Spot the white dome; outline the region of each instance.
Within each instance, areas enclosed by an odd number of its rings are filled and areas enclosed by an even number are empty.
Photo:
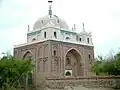
[[[52,22],[55,26],[59,26],[61,28],[68,29],[68,26],[65,21],[59,18],[55,15],[52,15],[50,19],[49,15],[48,15],[46,16],[45,16],[37,20],[34,25],[33,30],[40,29],[46,25],[51,19],[52,21]]]

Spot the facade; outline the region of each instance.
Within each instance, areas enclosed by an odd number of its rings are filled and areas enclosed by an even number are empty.
[[[14,48],[14,57],[20,59],[31,59],[35,67],[34,73],[46,73],[46,75],[55,76],[91,76],[92,74],[91,68],[93,60],[94,60],[94,47],[92,41],[92,37],[91,33],[86,32],[84,28],[84,23],[83,26],[83,30],[79,33],[76,32],[75,29],[76,31],[75,24],[73,29],[70,29],[65,21],[61,19],[57,16],[53,14],[52,15],[52,11],[51,7],[52,1],[48,1],[50,5],[49,6],[49,12],[47,16],[42,17],[36,21],[33,27],[33,30],[29,30],[29,25],[28,28],[27,39],[27,43],[19,45],[16,45]]]

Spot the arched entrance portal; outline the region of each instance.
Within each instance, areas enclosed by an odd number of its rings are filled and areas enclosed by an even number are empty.
[[[82,63],[82,58],[78,51],[74,49],[69,50],[66,54],[65,59],[65,69],[66,71],[65,72],[69,70],[73,71],[72,72],[72,76],[83,76],[83,72]],[[66,73],[65,74],[66,76]]]
[[[33,76],[32,72],[28,72],[30,73],[27,73],[25,78],[22,79],[24,79],[26,84],[25,83],[26,86],[25,87],[29,86],[30,88],[33,84]],[[32,53],[29,51],[27,51],[24,55],[22,59],[25,60],[32,60]]]

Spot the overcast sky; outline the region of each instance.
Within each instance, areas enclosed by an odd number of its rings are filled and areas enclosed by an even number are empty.
[[[76,31],[78,32],[82,31],[82,24],[84,21],[85,25],[85,30],[89,32],[92,32],[93,41],[95,48],[95,55],[101,54],[99,55],[104,55],[108,54],[111,50],[115,52],[119,51],[120,45],[120,0],[53,0],[53,6],[52,4],[53,14],[55,14],[60,18],[64,19],[68,24],[70,29],[72,28],[73,24],[76,24]],[[30,28],[32,31],[33,25],[37,19],[48,14],[48,5],[47,0],[0,0],[0,52],[12,51],[13,47],[13,45],[25,43],[26,41],[27,26],[29,23],[30,27]]]

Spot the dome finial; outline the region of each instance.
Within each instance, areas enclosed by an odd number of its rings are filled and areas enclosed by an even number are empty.
[[[28,24],[28,33],[30,30],[30,28]]]
[[[49,7],[49,13],[48,13],[50,16],[51,19],[52,12],[52,8],[51,10],[52,2],[54,1],[50,0],[48,1]]]
[[[84,21],[83,24],[83,30],[85,33],[84,25]]]
[[[74,30],[76,30],[76,25],[74,23]]]

